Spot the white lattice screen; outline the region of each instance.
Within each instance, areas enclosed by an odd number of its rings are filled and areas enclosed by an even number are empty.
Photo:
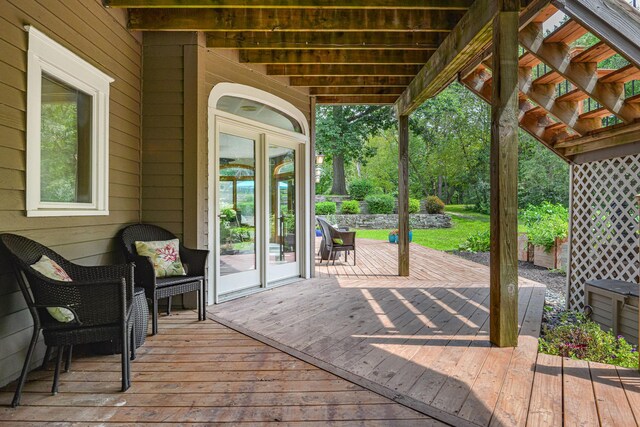
[[[638,282],[640,268],[638,264],[639,243],[637,206],[634,195],[640,194],[640,154],[627,156],[573,166],[571,246],[568,295],[567,304],[570,309],[584,309],[584,288],[586,280],[597,279],[614,279]]]

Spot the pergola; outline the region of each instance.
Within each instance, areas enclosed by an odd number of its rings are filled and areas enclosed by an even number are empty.
[[[521,0],[437,0],[257,0],[104,0],[106,7],[128,8],[130,29],[144,31],[205,31],[208,49],[237,49],[239,62],[262,65],[267,75],[288,77],[291,86],[307,87],[313,104],[394,104],[399,122],[399,240],[398,275],[405,276],[409,274],[408,211],[408,117],[420,104],[457,79],[492,105],[491,177],[491,341],[499,346],[514,346],[517,342],[518,277],[517,272],[517,131],[519,126],[564,159],[572,163],[638,152],[637,132],[640,128],[640,96],[625,96],[625,83],[640,78],[640,14],[621,0]],[[544,35],[542,24],[560,9],[570,18],[550,35]],[[619,52],[630,64],[618,70],[602,70],[597,63]],[[602,40],[586,50],[576,50],[569,45],[588,31]],[[547,65],[549,73],[533,72],[538,64]],[[585,100],[593,100],[594,108],[585,108]]]

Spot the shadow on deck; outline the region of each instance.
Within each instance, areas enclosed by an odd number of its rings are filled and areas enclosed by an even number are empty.
[[[220,322],[387,397],[452,425],[559,425],[566,423],[636,425],[640,415],[640,375],[631,370],[538,354],[537,346],[545,293],[544,285],[521,278],[519,286],[519,345],[516,349],[493,347],[489,341],[489,311],[488,268],[451,255],[411,244],[411,277],[397,278],[396,246],[389,243],[358,239],[358,265],[354,266],[352,258],[338,260],[335,265],[316,265],[317,278],[246,297],[210,308],[209,312]]]

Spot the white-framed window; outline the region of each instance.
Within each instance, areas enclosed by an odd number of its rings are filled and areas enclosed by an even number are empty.
[[[27,216],[69,216],[108,215],[109,91],[112,78],[31,26],[26,26],[29,36],[27,71],[27,127],[26,204]]]

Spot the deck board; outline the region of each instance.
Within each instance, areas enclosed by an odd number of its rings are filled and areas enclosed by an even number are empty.
[[[294,425],[344,425],[363,424],[369,426],[437,426],[441,423],[391,400],[212,321],[198,322],[194,312],[180,310],[169,317],[161,316],[159,334],[148,338],[132,365],[132,386],[126,393],[119,393],[120,377],[119,356],[82,356],[74,359],[71,372],[61,374],[60,391],[55,397],[50,394],[52,371],[34,371],[29,375],[20,407],[15,409],[0,407],[0,425],[41,425],[57,422],[71,425],[153,423],[168,425],[183,425],[191,423],[228,423],[232,425],[267,425],[285,422]],[[0,402],[5,406],[11,401],[15,384],[0,390]]]
[[[213,318],[299,357],[422,412],[454,425],[509,426],[571,424],[575,422],[594,421],[603,425],[627,425],[633,416],[637,423],[637,409],[632,406],[639,401],[640,383],[636,374],[605,365],[590,366],[576,361],[564,361],[558,357],[538,354],[537,346],[545,294],[545,285],[519,278],[519,345],[516,349],[493,347],[489,341],[489,268],[442,252],[411,244],[411,268],[409,277],[397,277],[397,246],[384,242],[358,239],[358,266],[352,267],[353,257],[316,266],[317,278],[228,302],[208,309]],[[598,418],[598,405],[606,411],[605,418]],[[583,387],[588,387],[591,393],[582,393]]]

